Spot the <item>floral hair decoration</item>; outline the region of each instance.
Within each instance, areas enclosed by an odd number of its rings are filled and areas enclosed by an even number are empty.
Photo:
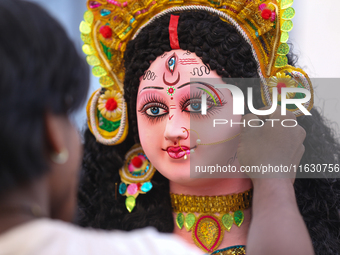
[[[282,87],[294,87],[308,89],[311,93],[311,99],[303,105],[309,111],[313,105],[313,91],[311,83],[306,73],[302,70],[289,65],[287,55],[290,49],[288,44],[289,34],[293,27],[292,19],[295,15],[295,11],[292,7],[293,0],[169,0],[145,0],[139,1],[101,0],[93,1],[87,0],[88,9],[80,25],[81,37],[84,42],[83,50],[87,55],[87,62],[93,67],[92,72],[99,80],[101,88],[95,92],[90,99],[87,107],[88,125],[98,142],[108,145],[114,145],[123,142],[127,134],[128,127],[126,103],[124,99],[124,92],[123,83],[125,72],[123,65],[123,56],[128,42],[136,37],[143,28],[163,15],[188,11],[202,10],[218,16],[224,21],[235,27],[238,32],[251,47],[253,55],[257,63],[257,72],[261,81],[261,93],[264,104],[268,106],[272,105],[272,90],[275,86],[278,90],[278,100],[280,105]],[[172,15],[169,30],[171,46],[175,48],[179,47],[176,28],[179,16]],[[301,111],[293,105],[288,105],[287,109],[291,111],[297,116],[303,115]],[[305,98],[303,93],[288,93],[288,98]]]

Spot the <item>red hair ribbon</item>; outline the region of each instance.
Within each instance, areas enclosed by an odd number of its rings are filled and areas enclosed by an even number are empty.
[[[169,28],[169,33],[170,45],[172,49],[180,49],[178,38],[178,34],[177,31],[179,16],[175,15],[171,15],[170,19]]]

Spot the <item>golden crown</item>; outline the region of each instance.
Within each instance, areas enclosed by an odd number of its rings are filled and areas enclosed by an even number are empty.
[[[88,11],[84,15],[84,20],[80,25],[81,37],[84,42],[83,50],[87,57],[87,63],[93,67],[92,72],[94,76],[99,77],[100,85],[107,90],[98,89],[92,96],[87,107],[89,128],[99,142],[108,145],[120,144],[126,138],[128,126],[127,119],[127,107],[123,97],[124,91],[123,87],[124,73],[123,58],[127,43],[136,37],[141,29],[165,14],[177,12],[203,10],[218,16],[224,21],[234,26],[240,34],[252,48],[253,55],[258,65],[258,73],[261,80],[262,99],[265,105],[272,105],[272,88],[277,87],[279,91],[282,86],[291,87],[305,88],[311,91],[312,99],[303,105],[309,110],[313,107],[313,90],[307,74],[300,69],[288,65],[287,55],[290,49],[288,44],[289,34],[293,27],[292,19],[295,15],[295,11],[292,7],[294,0],[197,0],[193,1],[185,0],[151,0],[135,1],[101,0],[93,1],[87,0]],[[286,96],[293,98],[304,98],[302,93],[290,93]],[[289,106],[296,116],[303,115],[298,108]]]

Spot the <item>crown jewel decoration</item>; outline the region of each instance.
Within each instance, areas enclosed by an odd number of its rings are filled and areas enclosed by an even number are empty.
[[[92,67],[93,76],[99,77],[99,81],[102,88],[95,92],[88,104],[88,122],[90,129],[98,141],[107,145],[112,145],[120,143],[126,138],[128,127],[126,105],[123,95],[124,94],[123,83],[125,72],[123,65],[123,56],[128,42],[136,37],[143,28],[161,16],[169,13],[200,10],[206,11],[214,15],[218,15],[222,20],[234,26],[245,40],[252,48],[253,55],[258,65],[258,74],[261,80],[261,90],[263,103],[270,106],[272,102],[272,95],[271,90],[276,86],[278,90],[278,100],[280,104],[282,87],[294,87],[308,89],[312,94],[311,100],[303,105],[309,111],[313,105],[313,90],[309,78],[303,70],[288,65],[287,55],[290,49],[288,44],[289,34],[293,27],[292,19],[295,15],[295,11],[292,7],[293,0],[190,0],[146,0],[138,1],[98,0],[96,1],[87,1],[88,10],[84,15],[84,20],[80,25],[81,37],[84,42],[83,50],[87,57],[87,61]],[[302,115],[301,111],[293,105],[288,105],[288,109],[298,116]],[[304,94],[296,93],[288,98],[303,98]],[[285,82],[275,82],[281,79],[285,76]],[[104,95],[114,95],[110,97],[101,96]],[[103,104],[105,98],[107,104]]]

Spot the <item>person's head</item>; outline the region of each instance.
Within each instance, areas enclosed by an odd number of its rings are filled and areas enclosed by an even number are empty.
[[[228,165],[228,160],[234,157],[237,149],[238,137],[229,142],[199,147],[196,141],[199,137],[203,144],[221,141],[237,135],[240,131],[240,126],[221,125],[211,130],[212,119],[228,119],[238,123],[242,116],[232,114],[232,96],[228,89],[213,89],[212,84],[224,84],[223,78],[250,78],[257,77],[257,66],[252,53],[250,45],[246,42],[233,26],[223,21],[217,16],[201,12],[185,12],[180,14],[177,32],[180,49],[172,50],[170,46],[169,33],[169,26],[170,14],[163,16],[144,28],[135,39],[128,44],[125,57],[126,76],[124,86],[126,99],[128,104],[129,120],[134,129],[138,125],[138,132],[134,133],[136,141],[140,142],[147,156],[158,171],[170,180],[186,185],[197,182],[201,184],[202,180],[190,178],[189,170],[190,164],[197,165]],[[206,116],[201,115],[201,97],[203,90],[208,91],[208,108]],[[257,107],[262,105],[260,93],[260,86],[254,86]],[[199,83],[190,83],[190,78],[210,78],[207,84]],[[184,160],[185,152],[192,150],[196,151],[189,156],[190,160]],[[174,91],[170,94],[168,89],[173,87]],[[169,67],[169,62],[173,66],[174,70]]]
[[[51,217],[70,219],[75,203],[76,186],[81,155],[81,148],[78,134],[68,117],[72,112],[80,107],[86,98],[88,87],[88,67],[78,54],[73,44],[60,24],[41,8],[35,4],[29,2],[16,0],[0,0],[0,114],[1,118],[0,133],[0,196],[4,196],[8,193],[41,179],[45,179],[48,185],[46,192],[50,205]]]

